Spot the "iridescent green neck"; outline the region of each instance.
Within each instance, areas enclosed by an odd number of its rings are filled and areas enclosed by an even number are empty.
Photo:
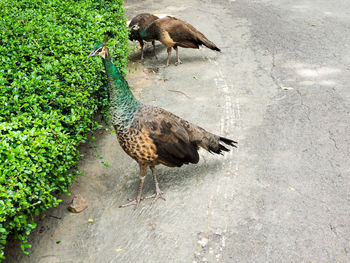
[[[147,34],[145,30],[140,30],[139,32],[139,36],[144,39],[148,38],[147,37]]]
[[[153,40],[157,38],[156,37],[153,30],[152,31],[149,27],[145,29],[141,29],[139,32],[139,36],[143,39],[147,41]]]
[[[123,76],[114,65],[111,60],[110,55],[105,59],[103,59],[103,64],[104,64],[108,79],[109,90],[110,104],[110,112],[112,120],[112,124],[117,126],[118,128],[122,128],[130,125],[133,119],[134,112],[135,114],[141,105],[141,104],[133,95],[131,91],[127,82]]]
[[[155,29],[155,27],[153,23],[152,24],[145,28],[143,28],[139,29],[138,34],[142,39],[148,41],[158,39],[158,37],[157,37],[159,29]]]

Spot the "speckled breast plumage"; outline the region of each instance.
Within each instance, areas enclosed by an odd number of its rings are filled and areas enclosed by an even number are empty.
[[[157,159],[158,159],[157,150],[155,145],[152,140],[148,135],[146,131],[143,132],[137,129],[133,128],[126,128],[122,130],[119,129],[115,129],[119,143],[125,152],[139,163],[150,164],[154,165],[158,164]]]

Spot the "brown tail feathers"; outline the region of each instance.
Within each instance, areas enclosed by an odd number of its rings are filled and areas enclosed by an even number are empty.
[[[200,43],[206,46],[206,47],[216,51],[221,52],[221,51],[214,43],[207,39],[204,35],[200,33],[199,35],[198,33],[198,39]]]
[[[223,152],[227,152],[231,150],[227,148],[222,144],[220,143],[222,142],[227,145],[234,147],[237,147],[237,142],[233,140],[222,137],[219,137],[219,142],[218,147],[209,147],[208,150],[211,154],[213,152],[217,154],[223,154]]]

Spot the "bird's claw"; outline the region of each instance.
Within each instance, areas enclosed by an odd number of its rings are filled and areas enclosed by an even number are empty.
[[[142,199],[139,200],[135,199],[132,200],[130,199],[127,200],[131,200],[131,201],[123,205],[120,205],[119,208],[122,208],[130,206],[135,205],[135,209],[134,207],[135,210],[138,208],[139,204]]]
[[[160,191],[158,192],[157,192],[154,194],[146,197],[143,199],[149,199],[153,198],[152,203],[153,205],[159,198],[164,200],[165,201],[166,201],[165,197],[163,195],[164,193]]]
[[[178,60],[180,61],[175,62],[176,67],[177,66],[183,63],[181,62],[183,61]]]

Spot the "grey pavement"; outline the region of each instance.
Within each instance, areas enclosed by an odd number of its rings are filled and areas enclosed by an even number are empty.
[[[130,79],[131,83],[142,87],[135,90],[143,102],[162,107],[214,133],[238,140],[239,148],[221,157],[200,151],[200,163],[179,168],[157,167],[160,187],[165,193],[166,201],[159,200],[152,206],[150,200],[143,201],[138,210],[117,207],[136,194],[138,182],[138,165],[121,150],[113,133],[104,130],[96,133],[96,143],[81,146],[85,156],[79,165],[85,175],[78,178],[71,189],[71,193],[84,195],[90,207],[80,214],[72,215],[65,209],[72,197],[64,197],[60,206],[47,212],[31,236],[32,248],[28,257],[18,252],[18,244],[13,243],[7,251],[8,261],[12,263],[91,262],[322,262],[350,262],[350,181],[349,177],[350,121],[350,2],[338,0],[282,0],[278,1],[260,0],[220,0],[146,1],[126,1],[127,15],[131,17],[143,11],[174,15],[192,24],[222,49],[221,54],[207,49],[178,49],[183,65],[174,66],[175,53],[168,68],[156,70],[166,61],[166,52],[160,43],[156,44],[159,60],[152,59],[152,50],[149,45],[146,54],[145,69],[155,69],[155,74],[140,72],[142,79]],[[143,195],[153,193],[153,184],[149,172]],[[108,161],[109,167],[102,164]]]

